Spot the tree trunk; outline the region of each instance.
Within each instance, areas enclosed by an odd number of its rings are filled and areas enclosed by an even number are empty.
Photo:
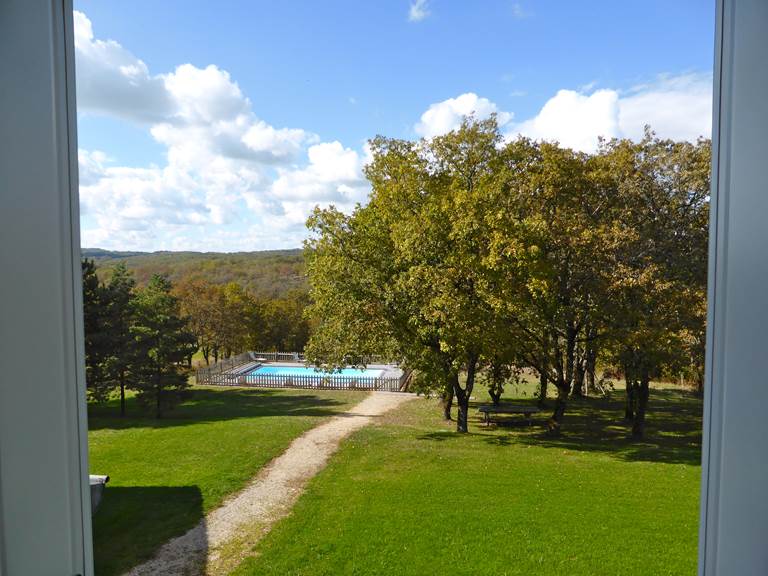
[[[468,403],[469,397],[465,390],[460,387],[459,380],[459,375],[456,371],[451,377],[452,386],[457,403],[457,415],[456,428],[457,432],[462,433],[468,432]]]
[[[478,360],[477,355],[471,354],[467,366],[467,377],[465,387],[461,389],[458,372],[452,376],[453,385],[458,407],[457,422],[457,433],[468,433],[468,420],[469,400],[473,389]]]
[[[124,417],[126,413],[125,385],[125,371],[121,370],[119,375],[120,397],[120,413],[121,417]]]
[[[538,403],[539,407],[544,407],[546,403],[547,396],[548,380],[548,375],[546,370],[540,371],[539,386],[539,394]]]
[[[550,379],[548,373],[550,358],[550,350],[551,338],[548,330],[544,330],[542,333],[542,343],[541,358],[539,370],[540,375],[539,382],[539,392],[538,405],[542,408],[546,405],[548,384]]]
[[[206,365],[207,366],[211,365],[210,364],[209,360],[210,354],[210,350],[208,347],[204,346],[203,348],[202,346],[202,351]]]
[[[649,397],[649,377],[646,371],[642,376],[639,385],[637,397],[637,404],[635,417],[632,430],[632,438],[639,439],[643,438],[645,430],[645,419]]]
[[[570,392],[568,383],[561,379],[556,382],[557,393],[557,397],[554,411],[548,426],[549,432],[555,434],[559,434],[565,411],[567,407],[567,402]]]
[[[488,391],[492,401],[495,406],[499,404],[502,393],[501,389],[496,387],[490,387]]]
[[[591,390],[594,393],[596,382],[596,366],[597,350],[593,343],[589,343],[586,350],[585,366],[586,374],[586,388],[585,392],[588,396]]]
[[[458,410],[457,417],[457,432],[462,433],[468,433],[468,406],[469,396],[463,390],[456,393]]]
[[[699,397],[703,396],[704,390],[704,375],[703,371],[696,370],[695,374],[696,382],[695,381],[696,387],[696,393]]]
[[[162,418],[162,402],[161,404],[162,386],[161,384],[162,380],[161,375],[162,369],[158,368],[156,376],[156,416],[158,419]]]
[[[565,383],[569,389],[573,381],[575,361],[577,330],[572,324],[567,328],[566,335],[566,358]]]
[[[571,395],[574,397],[584,397],[585,362],[584,355],[580,355],[575,362],[574,376],[573,389]]]
[[[444,420],[451,421],[452,417],[451,413],[454,397],[454,392],[453,383],[449,382],[446,386],[442,394],[441,399]]]
[[[626,394],[625,407],[625,421],[633,421],[635,417],[635,390],[636,388],[634,382],[625,371]]]
[[[574,375],[576,340],[578,332],[572,324],[567,327],[566,340],[565,363],[565,370],[563,371],[562,359],[557,362],[558,377],[555,383],[557,390],[557,397],[555,409],[549,423],[549,431],[556,434],[559,433],[562,422],[567,405],[567,401],[570,393]]]

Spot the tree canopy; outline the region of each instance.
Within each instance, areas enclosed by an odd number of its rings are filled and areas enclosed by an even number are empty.
[[[371,142],[372,160],[365,170],[372,187],[369,203],[346,215],[333,208],[317,209],[307,223],[313,234],[306,245],[311,301],[309,314],[316,326],[306,350],[311,362],[328,367],[363,363],[372,356],[396,358],[418,373],[417,386],[458,402],[457,430],[466,432],[468,403],[478,371],[489,366],[498,381],[523,366],[541,374],[543,393],[549,381],[557,388],[557,399],[549,425],[554,433],[560,429],[570,395],[583,394],[584,381],[594,382],[597,358],[619,365],[626,375],[636,435],[642,436],[650,378],[689,365],[694,372],[700,370],[702,338],[709,180],[709,142],[683,143],[657,139],[649,129],[642,141],[611,140],[592,155],[522,138],[506,142],[494,120],[465,119],[460,128],[444,136],[416,142],[378,137]]]

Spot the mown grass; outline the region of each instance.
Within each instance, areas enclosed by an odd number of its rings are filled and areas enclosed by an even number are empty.
[[[109,475],[111,479],[93,521],[96,573],[100,576],[118,574],[150,557],[166,540],[186,532],[229,494],[243,487],[261,467],[288,447],[291,440],[328,417],[345,410],[364,397],[364,393],[293,390],[219,389],[193,388],[191,398],[160,420],[143,414],[133,398],[128,399],[128,417],[120,418],[115,400],[104,406],[89,406],[90,472]]]
[[[695,574],[700,470],[700,401],[687,393],[666,389],[653,390],[647,439],[639,444],[628,439],[628,427],[622,420],[622,395],[618,391],[609,399],[572,402],[561,437],[553,438],[543,434],[543,416],[530,427],[513,418],[505,425],[484,429],[476,419],[469,435],[457,435],[440,419],[435,401],[415,400],[350,438],[328,467],[313,480],[289,517],[281,521],[234,573],[239,576],[356,574],[452,575],[634,575]],[[476,392],[477,401],[484,401],[484,391]]]

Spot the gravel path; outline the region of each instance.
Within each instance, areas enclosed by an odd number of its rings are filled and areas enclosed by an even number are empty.
[[[261,470],[246,488],[229,498],[218,508],[209,513],[195,528],[163,545],[154,558],[128,572],[126,576],[188,576],[206,573],[217,574],[221,570],[219,553],[222,546],[228,546],[227,557],[238,554],[229,549],[243,533],[251,535],[240,543],[240,554],[248,552],[256,541],[266,533],[274,522],[288,514],[309,480],[325,466],[329,458],[338,448],[341,440],[370,423],[372,419],[415,397],[408,393],[374,392],[349,411],[308,431],[293,441],[286,451]],[[255,535],[254,526],[260,527]]]

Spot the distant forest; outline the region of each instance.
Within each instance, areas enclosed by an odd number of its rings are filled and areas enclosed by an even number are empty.
[[[82,257],[94,260],[100,281],[108,281],[117,262],[123,262],[133,274],[139,287],[145,286],[155,274],[167,277],[174,285],[184,281],[203,281],[213,284],[224,284],[235,282],[252,294],[264,298],[280,298],[293,291],[304,292],[308,290],[303,253],[301,249],[233,253],[199,252],[132,252],[110,251],[94,248],[83,248]]]

